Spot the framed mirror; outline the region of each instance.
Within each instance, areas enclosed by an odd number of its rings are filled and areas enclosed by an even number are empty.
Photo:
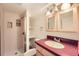
[[[60,16],[61,20],[60,18],[61,22],[61,31],[71,31],[69,32],[74,31],[74,27],[73,20],[73,10],[71,9],[68,10],[61,13],[61,18]]]
[[[48,18],[48,29],[54,29],[55,25],[55,17],[50,17],[52,18]]]
[[[51,16],[53,17],[49,17],[47,20],[47,31],[55,31],[56,29],[56,23],[55,16]]]

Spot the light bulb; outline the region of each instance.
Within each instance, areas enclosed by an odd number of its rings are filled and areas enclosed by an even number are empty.
[[[46,16],[51,16],[51,12],[49,11],[47,11]]]
[[[64,5],[63,3],[61,8],[62,10],[69,9],[70,8],[70,4],[66,3]]]

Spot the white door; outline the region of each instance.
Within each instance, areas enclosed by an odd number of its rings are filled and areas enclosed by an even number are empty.
[[[21,23],[19,27],[18,25],[17,32],[17,37],[18,35],[17,42],[17,47],[20,52],[24,52],[24,18],[21,18],[20,21]]]

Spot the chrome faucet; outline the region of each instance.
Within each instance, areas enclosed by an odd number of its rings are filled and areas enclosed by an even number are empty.
[[[54,38],[54,41],[59,42],[60,42],[60,39],[58,38]]]

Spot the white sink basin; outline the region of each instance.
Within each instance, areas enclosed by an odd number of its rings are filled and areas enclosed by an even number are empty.
[[[53,48],[61,49],[64,48],[64,45],[60,43],[53,41],[45,41],[45,44]]]

